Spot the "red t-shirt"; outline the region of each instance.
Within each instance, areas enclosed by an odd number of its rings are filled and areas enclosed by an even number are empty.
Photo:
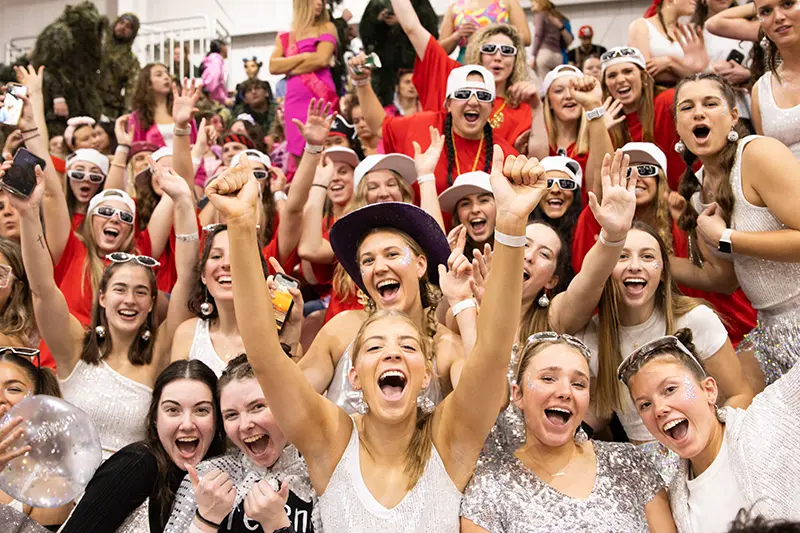
[[[729,295],[699,290],[680,286],[680,290],[684,295],[707,300],[721,316],[734,347],[740,342],[745,334],[749,333],[756,325],[756,312],[741,289]],[[577,222],[573,236],[572,251],[572,265],[575,272],[579,272],[586,255],[595,243],[600,232],[601,227],[587,206],[582,212]],[[673,222],[672,232],[674,253],[677,257],[688,258],[688,239],[686,234]]]
[[[324,321],[326,323],[339,313],[349,310],[358,310],[363,309],[363,305],[360,304],[357,295],[353,294],[342,300],[336,291],[332,291],[331,297]]]
[[[589,156],[589,152],[582,154],[576,154],[576,143],[572,143],[566,150],[566,156],[576,161],[580,165],[583,175],[583,182],[581,186],[581,192],[582,206],[588,206],[588,194],[589,190],[586,186],[586,165]],[[555,156],[559,155],[556,149],[552,145],[549,148],[549,156]]]
[[[335,257],[332,263],[310,263],[314,277],[318,285],[329,285],[332,283],[336,265],[337,263]],[[322,239],[329,242],[329,234],[332,223],[330,218],[326,217],[322,222]]]
[[[451,70],[463,66],[449,57],[433,36],[431,36],[426,47],[424,58],[415,60],[413,79],[423,111],[442,111],[447,92],[447,79]],[[492,118],[500,123],[494,129],[495,141],[501,137],[513,146],[517,138],[525,132],[531,129],[532,121],[532,112],[529,105],[523,104],[515,108],[505,104],[505,99],[498,96],[494,102]],[[392,152],[387,149],[386,153]]]
[[[653,142],[666,154],[667,164],[667,176],[670,189],[677,191],[681,177],[685,170],[686,166],[680,154],[674,151],[674,147],[679,139],[675,126],[673,108],[675,89],[673,88],[662,93],[654,98],[654,117]],[[642,125],[639,120],[638,113],[629,113],[624,116],[632,142],[643,142],[642,136],[643,132]]]
[[[423,152],[430,146],[430,136],[429,127],[434,126],[442,133],[446,115],[444,111],[434,112],[426,111],[407,117],[387,117],[383,124],[383,136],[384,144],[387,153],[400,153],[414,157],[413,140],[419,144]],[[465,173],[475,170],[485,170],[486,148],[485,143],[478,139],[474,140],[464,138],[454,133],[454,144],[459,165],[453,167],[452,181],[458,176],[458,167],[461,173]],[[440,194],[450,186],[447,181],[448,167],[448,160],[445,146],[435,170],[437,192]],[[506,156],[519,154],[504,138],[494,137],[494,143],[500,146]],[[418,187],[415,183],[414,187],[419,199]],[[478,153],[479,146],[482,151]],[[487,147],[491,151],[493,147]]]
[[[73,213],[71,221],[71,231],[73,232],[78,231],[86,217],[86,215],[81,213]]]
[[[280,221],[278,213],[276,213],[275,223],[273,230],[273,235],[270,241],[262,249],[262,253],[269,267],[270,273],[274,275],[276,273],[268,261],[269,257],[275,257],[281,264],[285,272],[291,275],[296,266],[300,264],[300,259],[297,253],[297,247],[294,248],[284,262],[280,262],[279,252],[278,229]]]

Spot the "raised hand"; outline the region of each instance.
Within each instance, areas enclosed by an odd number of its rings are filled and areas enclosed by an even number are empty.
[[[492,257],[492,249],[489,243],[485,243],[483,254],[477,249],[473,249],[472,273],[471,290],[479,305],[482,301],[483,296],[488,278],[491,269]]]
[[[595,78],[591,76],[585,76],[581,77],[569,78],[569,90],[570,94],[577,103],[583,107],[584,111],[590,111],[602,105],[602,90],[600,82]]]
[[[513,84],[507,91],[508,95],[519,102],[524,102],[531,106],[534,110],[538,106],[541,101],[539,94],[539,88],[536,83],[529,81],[521,81]]]
[[[20,84],[25,85],[29,96],[38,95],[42,93],[43,72],[45,67],[43,65],[36,69],[31,65],[24,67],[15,65],[14,70]]]
[[[611,154],[606,154],[603,161],[601,172],[602,194],[602,204],[599,204],[593,192],[589,192],[589,206],[597,221],[602,227],[606,237],[610,241],[624,240],[631,226],[636,206],[635,186],[637,179],[632,175],[628,180],[627,171],[630,159],[628,155],[623,155],[622,150],[617,150],[612,158]]]
[[[684,57],[682,60],[683,65],[693,72],[701,72],[708,66],[710,59],[704,41],[703,30],[692,25],[679,24],[676,37],[684,53]]]
[[[614,126],[625,121],[625,116],[622,104],[618,101],[609,96],[602,105],[606,108],[606,112],[603,116],[606,128],[610,129]]]
[[[23,198],[15,194],[11,193],[7,195],[8,199],[11,204],[18,212],[20,216],[24,216],[30,212],[38,216],[41,202],[45,191],[44,174],[41,168],[37,165],[35,168],[36,181],[36,185],[29,198]],[[13,162],[9,160],[0,165],[0,183]]]
[[[22,139],[23,137],[20,129],[14,129],[6,138],[3,150],[3,152],[13,155],[22,143]],[[25,111],[23,107],[23,116]]]
[[[131,114],[126,114],[119,117],[115,120],[115,125],[114,130],[116,139],[118,144],[126,145],[130,147],[133,140],[134,128],[132,123],[130,120]]]
[[[192,199],[192,192],[188,183],[171,168],[166,167],[157,162],[150,157],[148,159],[152,174],[153,179],[157,182],[163,191],[174,201],[182,198]]]
[[[297,119],[292,119],[292,121],[298,128],[308,145],[317,146],[322,146],[329,133],[334,117],[331,112],[332,108],[332,102],[326,102],[322,99],[316,99],[312,98],[309,103],[306,122],[304,123]]]
[[[172,117],[176,125],[184,127],[191,121],[195,113],[199,111],[196,106],[201,96],[202,83],[196,83],[195,79],[189,80],[185,78],[179,93],[177,84],[173,84],[172,90],[173,94],[173,100]]]
[[[259,199],[259,187],[247,157],[242,157],[237,166],[226,169],[210,182],[206,188],[206,196],[219,213],[228,219],[246,216],[255,216]]]
[[[431,141],[430,145],[424,153],[422,153],[420,146],[416,141],[413,141],[415,168],[416,166],[417,175],[421,176],[434,173],[442,152],[444,145],[445,139],[436,128],[430,125],[429,130]]]
[[[316,168],[313,184],[323,186],[327,189],[333,176],[335,168],[333,163],[329,161],[327,157],[320,158],[320,160]]]
[[[504,155],[501,147],[495,144],[490,180],[496,203],[498,218],[509,216],[518,221],[525,221],[547,191],[545,171],[536,158],[528,158],[523,155],[516,156],[510,155],[504,159]]]
[[[443,294],[451,306],[459,302],[473,297],[471,288],[472,276],[472,265],[469,259],[463,254],[466,243],[466,237],[467,235],[465,226],[458,226],[462,229],[457,233],[456,242],[448,259],[447,266],[443,265],[439,265],[439,272],[440,288]]]
[[[264,531],[275,531],[290,527],[291,523],[285,511],[285,507],[289,491],[286,481],[282,482],[278,493],[271,487],[268,481],[262,480],[254,484],[244,499],[244,511],[247,516],[259,522]]]
[[[191,480],[196,501],[198,505],[198,511],[202,517],[215,523],[222,523],[225,517],[232,511],[236,496],[236,489],[229,475],[216,468],[200,478],[194,466],[187,463],[185,467]]]
[[[368,80],[371,76],[371,68],[366,65],[367,57],[362,51],[361,53],[357,54],[347,60],[348,67],[350,78],[355,81]]]
[[[287,178],[283,171],[277,166],[272,166],[269,171],[270,179],[270,191],[274,193],[280,191],[285,191],[287,182]]]

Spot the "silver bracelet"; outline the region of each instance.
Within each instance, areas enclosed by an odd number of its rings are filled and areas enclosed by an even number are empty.
[[[181,242],[191,242],[199,240],[199,232],[195,232],[190,234],[175,234],[176,241]]]
[[[586,113],[586,117],[588,121],[591,121],[603,117],[606,112],[605,107],[601,106],[591,110]]]
[[[517,236],[508,235],[499,231],[500,230],[495,229],[494,235],[495,241],[506,246],[514,248],[521,248],[525,246],[527,241],[525,235]]]
[[[469,308],[477,308],[477,302],[472,298],[468,298],[470,299],[463,300],[451,306],[452,313],[454,318],[460,313],[465,310]]]
[[[306,144],[304,148],[304,151],[308,153],[313,155],[317,155],[323,152],[324,148],[324,145],[312,145]]]
[[[626,241],[626,238],[616,241],[608,241],[604,235],[604,230],[601,229],[598,238],[601,243],[605,246],[612,248],[616,248],[623,247]]]

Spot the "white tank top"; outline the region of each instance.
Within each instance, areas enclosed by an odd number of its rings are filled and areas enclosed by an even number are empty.
[[[781,306],[800,294],[800,263],[779,262],[755,257],[739,255],[734,252],[728,259],[732,261],[740,286],[750,301],[753,308],[762,311]],[[759,136],[753,135],[739,140],[735,162],[729,176],[734,197],[734,206],[731,218],[731,229],[747,232],[763,232],[787,229],[768,208],[751,204],[745,198],[742,187],[741,160],[744,147]],[[692,197],[693,206],[699,213],[707,206],[701,202],[701,192],[696,192]],[[702,185],[702,174],[698,173],[698,179]]]
[[[198,318],[192,344],[189,354],[189,360],[198,360],[206,364],[219,378],[227,366],[227,364],[216,352],[210,337],[209,327],[210,321]]]
[[[795,158],[800,159],[800,105],[785,109],[779,107],[775,101],[772,89],[773,73],[768,70],[757,82],[762,129],[765,136],[769,136],[777,139],[790,148]]]
[[[645,19],[648,29],[648,36],[650,52],[650,57],[660,57],[665,56],[670,57],[683,58],[684,54],[683,50],[677,41],[671,41],[659,31],[655,24],[650,21]]]
[[[340,533],[458,533],[460,529],[459,511],[462,495],[449,476],[434,445],[431,449],[431,454],[423,474],[417,483],[394,508],[388,509],[375,499],[368,489],[361,474],[359,436],[354,422],[350,441],[332,476],[324,493],[319,498],[323,526],[325,531]]]

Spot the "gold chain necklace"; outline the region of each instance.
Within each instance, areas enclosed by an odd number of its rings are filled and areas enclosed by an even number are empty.
[[[502,125],[504,121],[504,117],[503,110],[507,105],[507,101],[504,101],[500,108],[489,118],[488,122],[492,129],[496,129]]]
[[[542,470],[548,475],[552,478],[560,477],[566,475],[566,472],[569,468],[577,455],[576,452],[580,447],[578,444],[574,444],[573,450],[570,458],[567,464],[560,470],[554,473],[552,473],[540,463],[531,456],[527,448],[524,451],[525,456],[535,465]]]

